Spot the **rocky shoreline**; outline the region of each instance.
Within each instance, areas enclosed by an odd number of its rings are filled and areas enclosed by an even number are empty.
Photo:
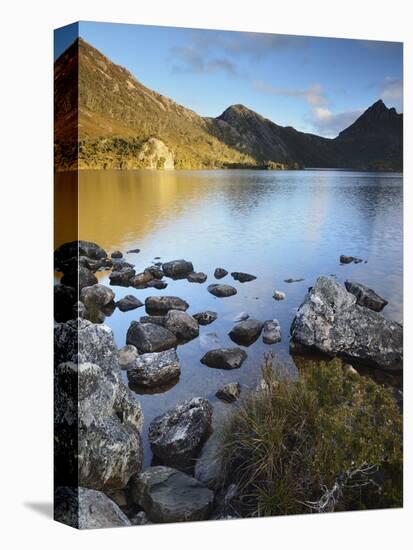
[[[167,288],[168,280],[185,279],[190,284],[200,284],[200,292],[208,292],[219,299],[230,300],[238,291],[236,285],[208,282],[209,274],[195,271],[192,262],[183,259],[156,263],[137,273],[134,265],[126,261],[122,252],[117,250],[110,255],[96,243],[77,241],[60,246],[55,252],[55,269],[63,274],[55,289],[55,441],[59,467],[73,450],[73,437],[78,438],[78,456],[70,464],[78,479],[72,486],[73,477],[56,475],[56,518],[83,528],[226,518],[231,517],[229,503],[236,493],[236,487],[220,485],[219,436],[212,428],[213,405],[201,395],[190,396],[171,410],[160,411],[149,427],[149,440],[154,459],[152,466],[143,470],[143,411],[134,388],[148,389],[168,388],[178,383],[181,371],[178,347],[199,337],[199,327],[216,322],[218,313],[208,310],[190,314],[190,304],[178,296],[148,296],[144,302],[132,293],[116,301],[116,286],[158,290]],[[290,353],[304,355],[316,353],[329,358],[338,357],[353,367],[365,366],[391,373],[401,373],[403,366],[403,327],[380,314],[388,302],[360,282],[346,281],[344,287],[332,277],[320,277],[308,291],[291,324]],[[278,319],[254,319],[245,314],[236,319],[228,335],[234,343],[233,347],[212,349],[199,358],[202,365],[214,369],[239,369],[248,356],[246,349],[260,338],[269,346],[278,343],[283,337]],[[103,321],[117,307],[121,312],[144,309],[146,313],[130,323],[124,346],[118,350],[111,330]],[[216,396],[232,406],[241,397],[241,386],[235,382],[217,388]],[[212,275],[217,281],[229,275],[238,286],[256,280],[255,275],[218,268]],[[100,270],[109,270],[110,288],[99,283],[95,273]],[[340,263],[359,263],[357,258],[341,255]],[[283,292],[274,290],[274,300],[286,299]],[[121,371],[126,371],[129,388],[122,380]],[[300,280],[289,278],[284,280],[290,284]],[[139,249],[128,252],[139,254]]]

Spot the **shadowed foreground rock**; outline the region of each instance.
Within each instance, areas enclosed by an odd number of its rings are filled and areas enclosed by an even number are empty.
[[[205,520],[209,518],[212,508],[214,494],[199,481],[175,469],[163,466],[155,466],[132,478],[130,493],[132,501],[142,507],[151,522],[158,523],[193,521]]]
[[[240,368],[242,364],[247,358],[247,353],[243,350],[237,347],[233,348],[219,348],[208,351],[199,361],[209,367],[214,368],[231,370],[232,369]]]
[[[92,529],[113,527],[130,526],[131,522],[116,504],[103,493],[98,491],[81,487],[77,488],[62,487],[57,489],[55,493],[54,514],[54,519],[58,521],[80,529]]]
[[[380,314],[356,303],[356,297],[330,277],[320,277],[307,295],[303,303],[298,310],[291,327],[292,348],[299,352],[307,350],[317,351],[330,356],[339,356],[350,361],[390,371],[401,371],[403,367],[403,329],[401,325],[385,318]]]
[[[191,469],[194,465],[194,461],[203,443],[211,433],[212,407],[207,399],[196,397],[178,405],[152,421],[149,428],[149,439],[151,447],[153,453],[163,464],[185,470]]]
[[[349,281],[345,281],[345,286],[348,292],[352,293],[357,299],[357,304],[368,308],[374,311],[380,312],[388,303],[388,301],[384,299],[371,289],[364,285],[360,283]]]

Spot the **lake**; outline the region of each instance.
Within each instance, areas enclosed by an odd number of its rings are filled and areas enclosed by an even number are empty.
[[[147,427],[152,419],[181,401],[194,396],[208,397],[214,405],[217,415],[234,407],[218,401],[214,393],[225,383],[239,380],[244,390],[255,386],[260,378],[260,366],[264,352],[272,348],[281,362],[296,369],[288,351],[289,329],[296,310],[303,300],[307,290],[320,275],[334,275],[341,283],[348,278],[367,285],[389,301],[382,314],[396,321],[402,322],[403,228],[403,180],[401,174],[324,170],[286,171],[228,170],[224,171],[80,171],[78,191],[74,192],[77,174],[57,174],[56,197],[61,222],[56,229],[56,246],[76,237],[66,221],[79,205],[79,238],[96,242],[110,254],[115,250],[141,249],[140,254],[123,254],[126,260],[136,265],[137,274],[152,263],[184,258],[193,262],[195,270],[204,272],[209,276],[205,284],[169,280],[165,290],[112,287],[118,299],[127,294],[133,294],[143,301],[149,295],[176,295],[190,303],[189,314],[209,309],[218,312],[218,319],[211,325],[200,327],[200,337],[178,348],[182,371],[179,382],[164,393],[140,395],[145,417],[145,463],[149,464],[151,457],[146,435]],[[211,369],[199,363],[200,357],[209,349],[236,345],[228,337],[234,318],[240,311],[260,320],[279,319],[284,340],[270,347],[259,340],[246,349],[249,357],[239,370],[228,371]],[[219,299],[207,293],[207,285],[215,281],[213,273],[217,266],[230,271],[244,271],[258,276],[255,281],[241,284],[228,275],[219,282],[235,285],[239,294],[229,298]],[[117,345],[123,347],[130,322],[145,314],[144,307],[125,313],[116,310],[105,322],[113,329]],[[340,265],[340,253],[366,259],[367,263]],[[276,301],[271,297],[275,289],[286,293],[285,301]],[[108,284],[108,272],[97,273],[101,283]],[[288,284],[283,281],[289,278],[305,278],[302,282]]]

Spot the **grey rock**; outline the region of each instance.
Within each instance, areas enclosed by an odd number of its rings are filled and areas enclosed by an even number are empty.
[[[225,277],[228,273],[228,271],[223,268],[218,268],[220,267],[216,268],[214,272],[214,276],[216,279],[220,279]]]
[[[290,283],[300,282],[304,281],[304,278],[287,278],[289,279],[285,279],[284,282],[287,283],[292,284]]]
[[[136,309],[137,308],[141,307],[144,305],[136,296],[130,295],[126,295],[126,296],[116,302],[116,305],[120,311],[124,312]]]
[[[153,523],[151,522],[150,522],[145,512],[144,511],[140,511],[133,517],[132,517],[130,521],[131,521],[132,525],[145,525]]]
[[[281,328],[279,323],[277,319],[269,320],[264,323],[263,332],[263,336],[262,336],[264,344],[274,344],[280,342],[282,338],[281,335]]]
[[[144,316],[140,317],[139,322],[142,323],[149,323],[158,325],[163,326],[165,326],[165,323],[166,317],[161,315],[157,316],[153,315],[148,315],[150,316]]]
[[[59,522],[64,523],[76,528],[83,529],[92,529],[127,526],[132,525],[127,517],[115,503],[102,492],[81,487],[76,488],[66,487],[58,487],[55,492],[54,515],[54,519]]]
[[[354,261],[354,257],[353,256],[341,255],[340,258],[340,263],[344,264],[348,264],[353,262]]]
[[[77,319],[78,318],[82,319],[85,317],[86,311],[85,305],[81,302],[79,301],[75,303],[73,307],[73,318]]]
[[[154,279],[154,276],[148,271],[144,271],[131,278],[130,282],[131,286],[136,287],[144,287],[146,284]]]
[[[168,262],[162,264],[162,268],[165,275],[169,277],[174,279],[183,278],[187,277],[190,273],[194,271],[193,264],[190,262],[182,259],[180,260],[176,260]]]
[[[146,287],[149,288],[155,288],[159,290],[165,289],[168,285],[169,284],[165,281],[163,281],[156,279],[152,279],[152,280],[147,283],[146,282]]]
[[[80,291],[80,300],[84,303],[86,307],[93,306],[101,307],[106,305],[113,301],[115,294],[112,290],[104,285],[98,283],[91,286],[85,287]]]
[[[134,264],[128,262],[121,258],[122,259],[112,259],[112,265],[113,271],[120,271],[127,268],[135,268]]]
[[[278,301],[284,300],[286,298],[286,294],[284,292],[280,291],[274,291],[273,296],[274,299]]]
[[[374,311],[379,312],[388,304],[388,301],[379,296],[375,291],[360,283],[349,281],[345,281],[345,286],[348,292],[352,293],[356,297],[358,305],[366,307]]]
[[[236,322],[241,322],[246,320],[250,317],[248,313],[244,312],[241,312],[233,318],[233,321]]]
[[[186,301],[178,297],[172,296],[161,296],[159,297],[153,296],[146,298],[145,303],[146,310],[148,314],[152,315],[165,315],[170,310],[175,310],[186,311],[190,305]]]
[[[212,490],[220,489],[224,481],[224,469],[221,450],[222,446],[222,434],[218,431],[214,431],[205,443],[195,463],[194,476],[197,479],[206,486]]]
[[[134,249],[128,250],[127,253],[140,253],[140,249],[136,248]]]
[[[134,345],[140,353],[146,353],[162,351],[176,347],[177,343],[177,339],[175,335],[164,327],[155,324],[147,323],[139,323],[135,321],[132,321],[127,332],[126,343]]]
[[[115,251],[111,253],[111,258],[118,259],[123,257],[123,253],[120,251]]]
[[[117,360],[119,367],[123,370],[127,370],[133,366],[139,354],[137,348],[134,346],[129,344],[118,350],[117,355]]]
[[[207,276],[205,273],[201,272],[192,272],[188,274],[187,278],[188,282],[193,283],[203,283],[207,280]]]
[[[184,470],[191,469],[194,465],[194,460],[202,445],[209,435],[211,430],[212,407],[207,399],[197,397],[186,401],[154,419],[149,426],[149,440],[153,454],[165,465]]]
[[[249,346],[258,339],[260,335],[263,328],[263,324],[261,321],[254,319],[249,319],[239,323],[233,327],[229,334],[230,338],[236,343],[240,345]]]
[[[208,292],[209,292],[215,296],[220,298],[229,297],[234,295],[237,294],[237,290],[233,287],[229,285],[221,284],[212,284],[207,287]]]
[[[233,279],[238,281],[242,283],[249,282],[255,280],[257,277],[253,275],[247,273],[239,272],[232,272],[231,275],[233,278]]]
[[[211,368],[226,369],[228,370],[233,369],[240,368],[242,364],[247,358],[247,353],[241,349],[236,347],[234,348],[220,348],[208,351],[201,359],[200,362]]]
[[[59,266],[63,263],[73,258],[77,259],[80,256],[84,256],[91,259],[97,260],[107,258],[107,253],[100,246],[92,242],[82,240],[78,241],[74,241],[65,243],[55,250],[54,257],[55,265]]]
[[[189,341],[195,338],[199,335],[199,326],[197,321],[190,315],[183,311],[175,310],[169,310],[166,316],[165,323],[165,328],[172,332],[180,341]]]
[[[127,372],[129,383],[134,386],[141,386],[150,388],[169,384],[173,380],[179,377],[181,372],[179,359],[175,350],[169,350],[161,352],[146,353],[135,359],[133,366]]]
[[[218,316],[216,312],[211,311],[207,310],[207,311],[197,313],[193,315],[194,319],[201,325],[205,326],[210,324],[216,320]]]
[[[132,278],[136,275],[135,269],[129,267],[124,268],[116,271],[112,271],[109,276],[110,284],[120,286],[130,286]]]
[[[78,270],[73,270],[65,272],[61,280],[61,283],[68,286],[79,289],[79,291],[85,287],[94,285],[98,283],[97,279],[93,272],[87,268],[82,266],[79,266]]]
[[[216,393],[217,397],[222,400],[230,403],[235,401],[239,399],[241,391],[241,387],[239,383],[235,382],[232,382],[225,385],[219,389]]]
[[[164,275],[163,271],[160,266],[152,265],[145,269],[145,272],[147,272],[151,274],[153,278],[158,279],[158,280],[162,279]]]
[[[320,277],[307,295],[303,303],[298,310],[291,327],[292,344],[302,350],[314,350],[330,356],[338,356],[350,361],[390,371],[402,371],[403,359],[403,329],[401,325],[385,318],[380,314],[356,303],[356,297],[330,277]]]
[[[207,520],[211,514],[214,496],[213,492],[197,480],[182,472],[165,466],[156,466],[146,470],[131,480],[131,499],[144,509],[149,520],[155,523],[161,523]]]

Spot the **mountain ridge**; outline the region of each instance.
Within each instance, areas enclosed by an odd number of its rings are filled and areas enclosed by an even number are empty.
[[[79,37],[55,62],[55,165],[58,170],[91,168],[95,169],[114,168],[128,169],[143,168],[209,169],[222,168],[257,168],[280,169],[309,167],[402,170],[402,138],[403,116],[379,100],[370,107],[352,124],[333,139],[299,131],[290,126],[282,127],[241,104],[230,105],[217,118],[205,117],[146,87],[126,69],[114,63],[91,45]]]

